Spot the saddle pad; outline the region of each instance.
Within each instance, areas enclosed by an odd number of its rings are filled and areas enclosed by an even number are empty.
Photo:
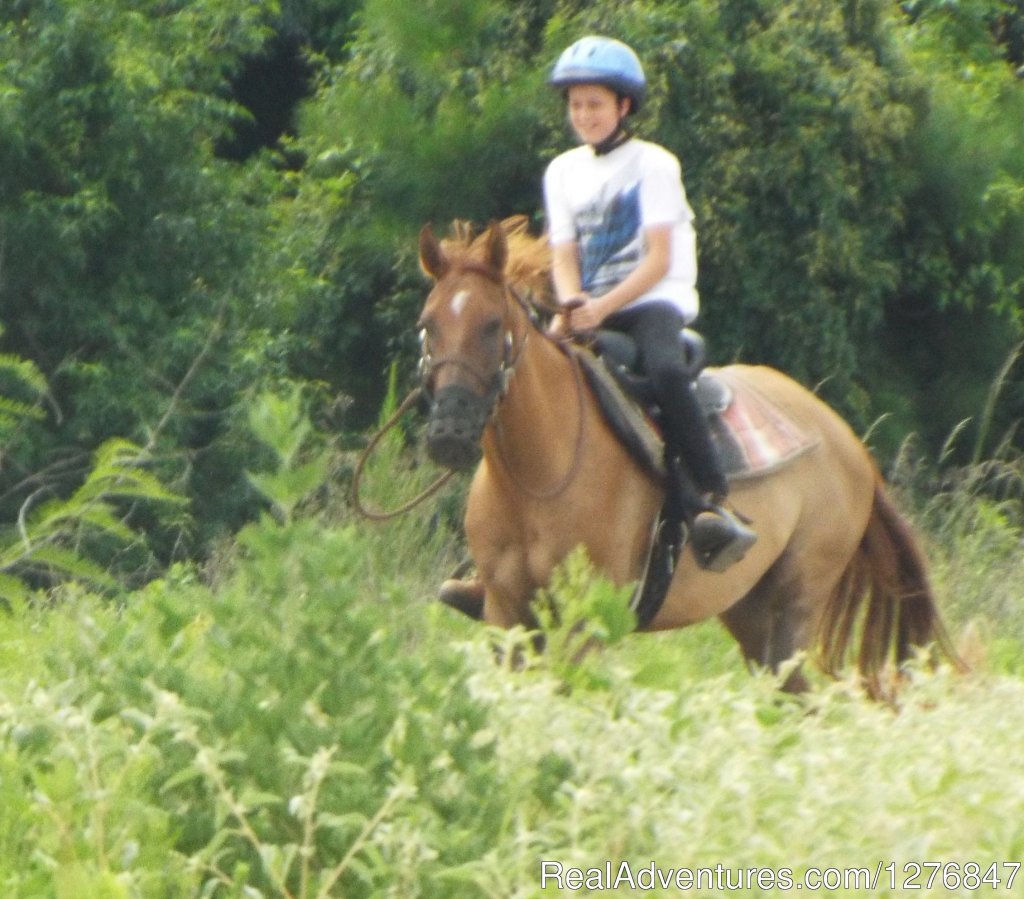
[[[708,412],[710,431],[724,469],[730,481],[762,476],[776,470],[817,444],[766,398],[737,374],[726,369],[711,369],[703,371],[701,378],[720,382],[721,391],[703,391],[713,396],[728,397],[728,404]],[[602,360],[585,350],[577,350],[576,355],[609,425],[637,461],[659,480],[664,477],[661,437],[649,414],[627,395]]]
[[[726,369],[717,369],[711,375],[724,383],[734,398],[724,409],[709,418],[711,433],[728,478],[734,480],[763,476],[778,469],[818,444],[768,399],[736,373]]]

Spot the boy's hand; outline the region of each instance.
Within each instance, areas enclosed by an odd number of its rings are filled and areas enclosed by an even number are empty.
[[[600,300],[585,295],[578,298],[581,302],[569,312],[570,327],[573,333],[582,333],[596,331],[606,316],[604,305]]]
[[[550,323],[547,330],[548,335],[557,338],[567,338],[576,330],[573,313],[585,305],[590,299],[587,295],[582,294],[573,297],[560,304],[559,309]]]

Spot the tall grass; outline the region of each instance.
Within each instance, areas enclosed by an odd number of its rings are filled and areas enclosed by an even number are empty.
[[[900,497],[927,542],[932,574],[946,615],[964,635],[968,650],[997,669],[1022,673],[1020,648],[1024,645],[1024,617],[1021,613],[1024,585],[1024,456],[1005,439],[992,458],[961,466],[946,465],[942,456],[933,463],[915,452],[909,440],[892,469]],[[958,435],[950,436],[950,446]]]

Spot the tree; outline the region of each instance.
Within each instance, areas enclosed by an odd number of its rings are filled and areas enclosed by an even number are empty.
[[[232,452],[222,439],[237,392],[263,369],[267,350],[253,338],[275,320],[273,284],[258,247],[269,223],[267,194],[276,189],[276,175],[255,165],[246,171],[214,157],[214,147],[240,112],[224,97],[227,75],[267,38],[270,7],[237,0],[205,0],[201,3],[131,2],[127,0],[16,0],[0,10],[0,296],[6,328],[3,346],[33,361],[47,381],[50,415],[7,447],[3,480],[5,516],[42,483],[66,496],[84,479],[93,450],[115,434],[150,448],[156,466],[197,498],[200,520],[216,528],[237,519],[244,491],[207,490],[210,479],[243,481],[241,473],[226,468]],[[192,546],[185,523],[176,519],[172,537]]]
[[[933,446],[944,440],[960,420],[973,419],[973,440],[961,442],[961,458],[972,451],[983,434],[982,409],[999,370],[1024,334],[1024,160],[1020,152],[1020,124],[1024,119],[1024,84],[1006,64],[1007,49],[1000,43],[1015,14],[1020,22],[1020,5],[993,0],[976,0],[955,4],[915,3],[904,36],[908,63],[923,81],[918,123],[909,138],[914,179],[907,192],[905,220],[900,230],[900,287],[887,308],[890,327],[881,346],[905,393],[912,395],[917,428]],[[995,421],[994,435],[997,440],[1024,414],[1024,380],[1019,368],[1012,370]]]

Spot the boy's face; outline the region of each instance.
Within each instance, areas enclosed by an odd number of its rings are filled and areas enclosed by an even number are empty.
[[[570,85],[567,92],[567,99],[570,122],[579,139],[586,144],[595,145],[609,137],[615,132],[621,119],[628,111],[630,102],[628,98],[619,99],[616,93],[603,85],[591,84]]]

